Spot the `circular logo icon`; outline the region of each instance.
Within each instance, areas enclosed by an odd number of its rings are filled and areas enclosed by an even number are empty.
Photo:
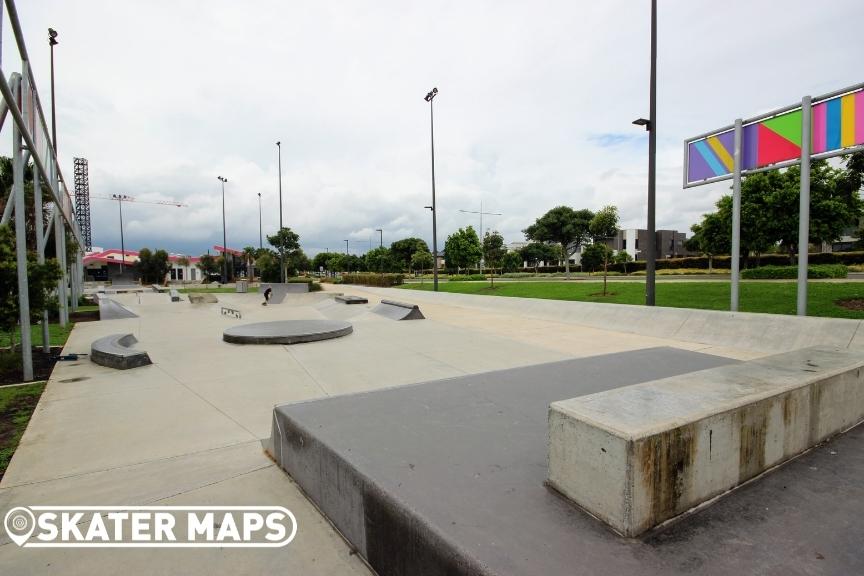
[[[32,512],[26,507],[17,507],[8,511],[4,519],[4,523],[6,531],[9,536],[18,546],[22,546],[29,538],[35,527],[35,518]]]

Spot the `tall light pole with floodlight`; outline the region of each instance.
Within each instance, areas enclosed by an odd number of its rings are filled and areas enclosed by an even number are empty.
[[[379,232],[380,236],[379,247],[383,248],[383,229],[375,229],[376,232]]]
[[[651,7],[649,105],[649,119],[641,118],[634,121],[635,125],[644,126],[649,133],[649,149],[647,223],[648,246],[646,252],[646,281],[645,304],[650,307],[655,305],[656,234],[656,130],[657,126],[656,111],[657,42],[657,0],[652,0]]]
[[[57,38],[58,32],[52,28],[48,28],[49,40],[49,44],[51,48],[50,64],[51,66],[51,96],[52,118],[52,142],[55,154],[56,156],[57,150],[56,121],[55,88],[54,59],[54,46],[58,44]]]
[[[436,204],[435,181],[435,166],[434,143],[434,122],[433,101],[438,92],[437,86],[425,96],[424,100],[430,103],[430,131],[431,153],[432,196],[432,206],[428,208],[432,211],[433,229],[433,287],[434,291],[438,291],[438,260],[437,237],[437,215]]]
[[[228,179],[221,176],[216,177],[221,181],[222,195],[222,209],[223,231],[223,265],[222,284],[227,284],[228,272],[227,257],[228,253],[226,229],[225,208],[225,183],[227,183]]]

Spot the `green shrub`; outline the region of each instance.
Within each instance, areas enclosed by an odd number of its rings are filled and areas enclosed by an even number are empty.
[[[314,292],[322,290],[320,283],[314,282],[312,278],[308,277],[292,277],[287,280],[288,283],[303,283],[308,284],[308,288],[309,292]]]
[[[747,279],[793,279],[797,278],[798,270],[798,266],[760,266],[762,267],[747,269],[742,272],[742,278]],[[848,274],[848,267],[842,264],[820,264],[808,266],[808,279],[835,278],[846,278]]]
[[[383,274],[369,273],[343,273],[341,276],[341,283],[350,284],[356,284],[370,286],[388,287],[402,284],[404,279],[404,274],[388,273]]]

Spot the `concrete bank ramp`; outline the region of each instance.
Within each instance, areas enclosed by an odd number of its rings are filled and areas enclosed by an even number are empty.
[[[100,320],[109,320],[131,318],[136,318],[139,316],[128,308],[116,301],[101,294],[97,294],[99,310]]]
[[[92,343],[90,360],[97,364],[108,367],[123,370],[152,364],[147,352],[132,348],[138,341],[132,333],[125,334],[114,334],[98,339]]]
[[[309,285],[306,283],[301,283],[262,283],[259,289],[262,299],[264,293],[269,287],[273,290],[268,304],[282,304],[287,294],[305,294],[309,292]]]
[[[418,305],[383,299],[376,307],[372,309],[372,312],[394,320],[413,320],[426,319],[420,310]]]
[[[672,574],[666,558],[652,546],[619,537],[546,487],[547,415],[549,402],[731,363],[728,359],[671,348],[655,348],[485,373],[365,393],[353,394],[275,407],[268,450],[379,575],[524,575],[635,574],[655,576]],[[667,555],[682,560],[697,554],[683,537]],[[753,531],[765,531],[761,523]]]

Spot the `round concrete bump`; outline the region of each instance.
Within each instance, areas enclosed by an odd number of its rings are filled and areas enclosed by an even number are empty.
[[[341,337],[352,333],[353,328],[350,323],[338,320],[288,320],[248,324],[231,327],[223,332],[223,340],[230,343],[247,344],[292,344],[319,341]]]

